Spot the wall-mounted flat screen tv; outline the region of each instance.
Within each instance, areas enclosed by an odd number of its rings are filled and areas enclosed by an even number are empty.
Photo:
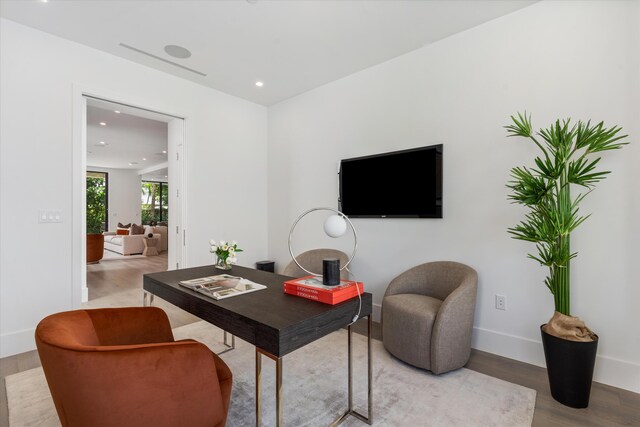
[[[442,173],[443,145],[439,144],[425,147],[341,160],[339,199],[341,211],[349,217],[378,218],[390,217],[399,218],[442,218]]]

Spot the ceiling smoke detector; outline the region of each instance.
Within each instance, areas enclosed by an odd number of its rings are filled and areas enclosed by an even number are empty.
[[[184,59],[191,57],[191,52],[187,49],[181,46],[175,45],[168,45],[164,47],[164,51],[169,55],[175,58]]]

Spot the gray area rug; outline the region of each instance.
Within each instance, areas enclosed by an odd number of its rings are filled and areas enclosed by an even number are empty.
[[[374,378],[373,417],[375,426],[531,426],[535,404],[535,391],[469,370],[463,369],[437,376],[404,364],[388,354],[381,342],[373,340],[373,366]],[[347,405],[347,332],[341,329],[283,358],[284,375],[284,424],[288,426],[324,426],[340,415]],[[10,425],[14,427],[60,426],[41,367],[6,377]],[[236,350],[221,355],[234,374],[234,384],[227,426],[234,427],[255,425],[255,352],[253,346],[236,338]],[[354,333],[354,376],[355,408],[366,415],[366,338]],[[222,351],[222,331],[203,321],[174,329],[176,339],[193,338],[205,343],[215,351]],[[274,363],[263,356],[263,424],[269,426],[275,425]],[[342,426],[365,426],[358,420],[350,416]]]

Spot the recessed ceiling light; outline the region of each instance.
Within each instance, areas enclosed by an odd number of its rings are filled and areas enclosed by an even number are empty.
[[[48,3],[48,0],[39,0],[43,3]]]
[[[162,151],[163,154],[167,154],[167,151],[165,150]]]
[[[106,144],[105,141],[100,141],[99,144],[104,145]]]
[[[168,45],[164,47],[165,52],[169,55],[176,58],[183,59],[189,58],[192,54],[189,50],[181,46],[175,45]]]
[[[106,122],[100,122],[99,124],[102,126],[106,126]]]
[[[144,161],[148,160],[146,158],[142,158],[143,162]]]
[[[166,176],[165,174],[164,178],[168,178],[167,174]]]
[[[118,110],[114,110],[114,113],[118,114],[122,113]]]
[[[264,83],[261,81],[256,81],[255,84],[258,87],[263,87]]]
[[[129,164],[130,166],[135,165],[139,164],[137,163],[139,162],[129,162]]]

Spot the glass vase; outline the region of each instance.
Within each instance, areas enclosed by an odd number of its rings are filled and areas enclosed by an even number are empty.
[[[224,258],[217,256],[215,267],[217,269],[224,270],[228,270],[232,269],[231,264],[227,263],[227,258]]]

